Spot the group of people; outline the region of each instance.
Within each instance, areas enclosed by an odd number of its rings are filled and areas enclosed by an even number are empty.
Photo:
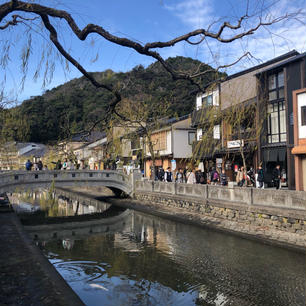
[[[211,168],[209,172],[205,173],[195,169],[194,168],[190,170],[186,167],[185,169],[179,168],[176,172],[172,172],[170,167],[166,168],[166,172],[161,166],[158,170],[156,177],[156,180],[168,182],[172,182],[194,184],[205,184],[220,185],[224,186],[228,185],[228,178],[223,168],[220,172],[215,168]],[[265,177],[263,168],[260,164],[256,172],[251,166],[247,171],[243,166],[239,168],[236,177],[237,186],[241,187],[248,186],[260,188],[264,188]],[[282,174],[280,169],[280,165],[277,165],[272,172],[272,185],[278,189],[281,187]]]
[[[60,160],[51,163],[55,164],[54,170],[72,170],[79,169],[79,167],[80,165],[75,166],[75,165],[72,160],[65,158],[63,162]],[[27,160],[26,164],[25,162],[25,167],[27,171],[31,171],[32,170],[36,171],[43,170],[48,170],[48,169],[47,165],[43,165],[42,161],[41,160],[37,162],[33,163],[29,160]]]
[[[246,172],[243,166],[238,170],[236,177],[236,181],[239,187],[247,186],[251,186],[260,188],[264,188],[265,176],[264,171],[261,165],[257,168],[256,174],[252,167],[247,171]],[[271,185],[277,189],[281,188],[282,173],[280,167],[280,165],[276,165],[272,172],[272,180]]]
[[[68,160],[66,157],[63,162],[62,164],[61,160],[59,160],[55,163],[55,167],[54,170],[75,170],[76,167],[75,166],[73,162],[71,161],[73,160]]]
[[[156,180],[168,182],[172,182],[192,184],[218,184],[219,182],[223,185],[227,185],[227,178],[224,169],[220,175],[217,170],[214,168],[207,174],[198,169],[192,168],[193,169],[184,168],[186,169],[179,168],[174,174],[169,166],[166,171],[161,167],[160,167],[156,176]]]
[[[34,164],[29,160],[28,159],[25,165],[26,170],[28,171],[32,171],[33,170],[35,171],[46,170],[47,168],[46,164],[45,167],[40,159],[38,162],[34,162]]]

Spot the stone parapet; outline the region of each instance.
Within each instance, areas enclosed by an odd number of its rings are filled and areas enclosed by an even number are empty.
[[[306,218],[304,210],[295,210],[291,211],[287,209],[275,208],[270,209],[263,206],[250,206],[226,202],[226,203],[211,201],[207,202],[198,198],[188,198],[175,195],[175,196],[152,192],[136,192],[135,195],[136,200],[145,206],[150,204],[150,209],[161,207],[170,210],[173,215],[182,215],[186,217],[186,221],[190,221],[190,213],[195,215],[202,220],[203,225],[211,226],[220,229],[238,233],[255,238],[264,239],[274,243],[293,247],[302,248],[306,248],[306,238],[305,234],[306,224]]]
[[[306,216],[305,212],[306,200],[306,192],[299,192],[284,190],[262,190],[250,188],[230,188],[219,186],[198,185],[170,183],[146,181],[139,181],[135,189],[135,198],[146,205],[166,208],[173,211],[173,214],[185,214],[192,213],[197,215],[203,222],[223,230],[227,230],[274,242],[301,248],[306,248]]]
[[[302,191],[268,189],[259,189],[247,187],[243,188],[237,187],[230,188],[225,186],[203,185],[199,184],[171,183],[156,181],[142,180],[140,181],[136,181],[135,186],[135,192],[141,191],[150,192],[157,192],[163,194],[170,194],[185,197],[199,198],[205,200],[211,200],[231,202],[232,203],[246,205],[253,205],[269,207],[278,207],[288,209],[295,209],[306,210],[306,192]]]

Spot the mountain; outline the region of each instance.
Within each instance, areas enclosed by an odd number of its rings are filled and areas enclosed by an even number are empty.
[[[9,140],[38,142],[45,143],[56,141],[66,138],[69,134],[85,129],[89,124],[103,115],[112,96],[109,92],[101,89],[96,89],[84,76],[70,81],[51,90],[47,90],[42,96],[37,96],[24,101],[21,105],[12,109],[3,110],[0,120],[0,126],[2,139]],[[120,89],[123,98],[133,100],[150,97],[150,102],[163,101],[170,103],[170,116],[182,116],[191,112],[194,108],[196,94],[199,88],[184,80],[173,80],[171,76],[158,61],[145,68],[140,65],[135,67],[130,71],[116,73],[110,70],[92,73],[97,79],[116,86]],[[182,57],[168,58],[166,62],[178,71],[188,72],[212,70],[197,80],[204,86],[222,75],[214,72],[212,67],[194,59]]]

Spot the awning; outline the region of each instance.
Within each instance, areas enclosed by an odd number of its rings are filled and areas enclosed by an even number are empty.
[[[292,149],[291,153],[294,154],[306,154],[306,145],[298,145],[300,146],[296,146]]]
[[[268,149],[268,148],[263,150],[263,160],[266,162],[281,162],[286,160],[286,148],[284,147],[280,148],[274,148]]]
[[[278,155],[279,161],[285,161],[286,157],[286,149],[283,149],[278,151]]]

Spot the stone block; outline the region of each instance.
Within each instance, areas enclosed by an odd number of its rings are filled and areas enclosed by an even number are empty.
[[[297,230],[301,230],[302,228],[301,224],[293,224],[293,226],[292,227]]]
[[[296,223],[296,219],[292,218],[288,218],[287,221],[287,222],[291,224],[295,224]]]

